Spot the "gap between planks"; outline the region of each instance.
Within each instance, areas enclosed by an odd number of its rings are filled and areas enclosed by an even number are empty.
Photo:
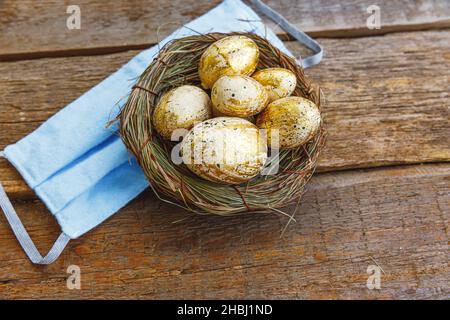
[[[311,182],[306,185],[306,192],[322,190],[329,188],[346,187],[350,185],[355,185],[363,183],[380,181],[389,176],[393,178],[420,178],[444,176],[448,175],[450,171],[450,161],[446,162],[429,162],[401,164],[396,165],[388,164],[365,168],[349,168],[341,169],[337,168],[332,171],[317,171],[314,175]],[[39,199],[32,189],[28,187],[23,179],[16,170],[9,165],[7,171],[12,173],[13,180],[5,181],[0,181],[11,199],[23,201],[34,201]]]
[[[52,58],[105,55],[124,52],[132,50],[146,50],[158,44],[150,41],[151,43],[133,44],[114,46],[105,46],[86,48],[82,48],[62,50],[46,51],[24,52],[0,54],[0,62],[28,60]],[[365,28],[328,30],[307,32],[309,36],[316,38],[320,43],[320,39],[333,38],[358,38],[382,36],[393,33],[441,30],[450,30],[450,19],[436,23],[412,25],[389,26],[382,29],[369,30]],[[277,33],[277,35],[283,42],[298,42],[292,37],[285,33]]]

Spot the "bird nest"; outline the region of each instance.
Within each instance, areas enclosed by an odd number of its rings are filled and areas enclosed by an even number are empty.
[[[321,96],[319,87],[314,85],[306,78],[302,67],[297,64],[296,60],[284,54],[265,39],[252,33],[212,33],[208,34],[190,36],[168,42],[161,50],[158,55],[138,79],[118,117],[121,138],[130,152],[134,155],[150,183],[152,189],[161,200],[172,203],[194,212],[203,214],[208,213],[223,215],[228,215],[246,212],[271,212],[286,214],[281,208],[299,203],[306,184],[314,172],[318,156],[324,145],[325,133],[322,122],[317,134],[306,144],[294,149],[279,150],[279,168],[277,173],[272,175],[259,175],[247,182],[240,185],[228,185],[211,182],[194,175],[184,164],[176,165],[171,160],[172,149],[176,143],[164,140],[157,133],[152,123],[152,115],[155,107],[162,94],[175,87],[187,84],[200,86],[198,67],[201,55],[212,43],[226,36],[235,35],[243,35],[252,39],[259,46],[260,54],[257,70],[272,67],[279,67],[291,70],[297,76],[297,84],[293,95],[307,98],[315,103],[320,109]]]

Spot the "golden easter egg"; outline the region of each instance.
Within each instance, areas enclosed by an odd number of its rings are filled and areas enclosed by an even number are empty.
[[[162,96],[154,110],[153,119],[153,123],[158,133],[165,139],[171,139],[172,133],[177,129],[190,129],[197,123],[203,121],[212,117],[212,111],[210,98],[205,91],[198,87],[190,85],[183,85],[169,91]]]
[[[287,69],[283,68],[269,68],[257,71],[252,77],[264,86],[269,96],[269,102],[272,102],[278,99],[290,96],[293,92],[296,86],[297,80],[295,74],[291,71]]]
[[[257,81],[250,77],[242,75],[227,75],[219,78],[214,85],[211,91],[211,98],[213,106],[220,113],[228,116],[243,117],[251,116],[259,113],[268,105],[268,94],[262,85]]]
[[[259,58],[259,49],[256,43],[251,39],[245,36],[240,36],[236,35],[226,37],[219,40],[210,45],[201,56],[198,70],[203,89],[210,89],[219,78],[224,75],[236,75],[241,74],[246,75],[250,75],[255,71]]]
[[[212,107],[212,116],[213,118],[220,117],[226,117],[228,116],[219,111],[213,106]],[[256,123],[256,116],[250,116],[246,117],[241,117],[244,119],[254,124]]]
[[[257,117],[256,125],[262,129],[267,129],[268,144],[274,146],[278,143],[280,149],[284,149],[294,148],[306,143],[317,133],[321,123],[321,116],[318,107],[310,100],[300,97],[292,96],[276,100],[268,105],[266,109]]]
[[[220,117],[207,120],[194,126],[184,138],[181,145],[180,149],[183,162],[191,171],[200,177],[213,182],[229,184],[239,184],[247,181],[259,174],[263,167],[267,159],[267,143],[265,137],[260,136],[258,128],[253,124],[245,119],[229,117]]]

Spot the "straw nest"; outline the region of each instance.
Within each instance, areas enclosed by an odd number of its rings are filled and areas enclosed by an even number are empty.
[[[175,87],[186,84],[201,86],[198,74],[198,66],[200,58],[205,49],[214,42],[228,35],[244,35],[254,40],[261,50],[257,70],[272,67],[281,67],[293,71],[297,78],[297,86],[293,95],[304,97],[312,101],[320,108],[320,87],[311,84],[304,74],[302,67],[297,64],[295,60],[281,52],[265,39],[252,33],[235,33],[229,34],[211,33],[191,36],[169,42],[161,49],[158,55],[138,79],[118,117],[120,134],[127,148],[134,155],[149,181],[153,190],[161,200],[175,204],[193,212],[226,215],[248,212],[271,212],[286,214],[282,208],[294,204],[299,204],[305,186],[315,170],[317,158],[324,145],[325,135],[323,124],[315,137],[306,144],[295,149],[281,150],[279,156],[279,169],[277,174],[273,175],[258,176],[243,185],[225,185],[208,181],[196,176],[183,165],[175,165],[171,160],[171,150],[176,143],[163,140],[156,132],[151,122],[153,110],[162,94]]]

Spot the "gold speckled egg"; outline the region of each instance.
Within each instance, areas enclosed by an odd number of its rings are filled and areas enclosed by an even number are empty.
[[[276,144],[271,140],[276,138],[277,132],[273,130],[278,128],[279,144],[280,149],[287,148],[294,148],[306,143],[316,134],[320,126],[321,120],[320,112],[317,106],[310,100],[300,97],[292,96],[277,100],[269,104],[265,110],[258,116],[256,123],[259,128],[266,129],[270,146]]]
[[[210,181],[229,184],[239,184],[247,181],[256,176],[262,169],[267,159],[267,144],[266,139],[260,137],[259,130],[255,125],[244,119],[229,117],[219,117],[207,120],[194,126],[184,138],[180,148],[183,161],[191,171],[200,177]]]
[[[163,95],[159,101],[154,111],[153,118],[153,123],[158,133],[165,139],[170,139],[174,130],[179,129],[190,129],[197,123],[203,121],[212,117],[211,101],[207,93],[198,87],[189,85],[184,85],[173,89]]]
[[[212,116],[213,118],[220,117],[226,117],[228,116],[224,114],[219,111],[213,106],[212,107]],[[256,120],[256,116],[249,116],[247,117],[241,117],[244,119],[250,122],[255,124]]]
[[[259,55],[259,49],[255,42],[246,36],[239,36],[230,36],[220,39],[209,46],[202,55],[199,64],[199,75],[203,88],[210,89],[219,78],[223,75],[238,75],[236,74],[251,75],[254,71],[258,63]]]
[[[214,108],[221,113],[228,116],[245,117],[251,116],[259,113],[267,106],[268,100],[268,94],[262,85],[257,81],[250,77],[242,75],[233,75],[229,76],[223,76],[216,81],[211,91],[211,98]]]
[[[295,89],[297,80],[295,74],[291,71],[287,69],[283,68],[269,68],[257,71],[252,77],[264,86],[269,96],[269,102],[275,101],[275,100],[286,97],[291,95]]]

